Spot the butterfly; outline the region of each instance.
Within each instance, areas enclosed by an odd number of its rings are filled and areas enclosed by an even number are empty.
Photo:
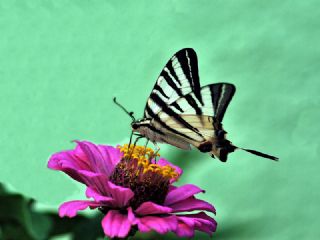
[[[133,115],[133,112],[129,112],[121,105],[114,98],[114,102],[130,115],[133,121],[131,122],[132,132],[140,137],[144,137],[154,143],[166,143],[185,150],[190,150],[192,145],[203,153],[208,153],[214,158],[216,157],[223,162],[227,161],[228,154],[238,149],[241,149],[256,155],[273,160],[277,160],[279,158],[254,150],[236,147],[226,137],[227,133],[222,126],[222,121],[227,108],[235,93],[236,89],[234,85],[229,83],[217,83],[211,84],[201,87],[200,84],[198,70],[198,62],[196,52],[191,48],[184,48],[174,54],[162,70],[153,88],[145,106],[143,118],[136,120]]]

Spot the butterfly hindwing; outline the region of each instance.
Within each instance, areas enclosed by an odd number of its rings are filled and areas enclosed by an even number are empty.
[[[207,86],[202,89],[201,93],[204,95],[210,96],[213,109],[214,109],[214,115],[216,119],[218,122],[222,122],[225,113],[228,106],[230,102],[231,101],[236,89],[234,85],[233,84],[225,83],[218,83],[216,84],[212,84]],[[209,93],[206,92],[211,92]]]
[[[234,85],[226,83],[219,83],[217,84],[213,84],[202,87],[200,93],[204,102],[202,104],[192,91],[190,93],[178,99],[167,107],[163,102],[159,105],[162,106],[162,111],[155,115],[153,120],[165,135],[181,138],[193,145],[197,147],[203,142],[208,140],[212,141],[215,136],[215,130],[219,130],[216,125],[222,121],[225,111],[233,96],[235,91]]]
[[[175,146],[177,146],[177,142],[180,143],[184,142],[184,148],[180,147],[180,148],[189,150],[191,145],[197,148],[202,152],[210,152],[211,156],[217,156],[220,160],[220,153],[216,146],[217,140],[215,133],[216,128],[214,123],[215,121],[214,117],[207,116],[189,115],[181,115],[180,117],[191,124],[196,128],[197,128],[197,132],[183,126],[171,118],[163,118],[163,120],[168,127],[169,128],[162,128],[159,126],[165,137],[165,142]],[[179,134],[178,136],[170,130],[170,128],[176,130]],[[182,134],[187,137],[179,135]],[[157,125],[157,122],[154,123]]]
[[[222,122],[223,117],[228,106],[235,92],[235,86],[231,84],[227,83],[219,83],[215,84],[212,84],[202,87],[200,93],[202,97],[203,103],[197,100],[193,92],[190,93],[176,100],[174,103],[170,104],[170,107],[174,109],[178,114],[193,114],[199,116],[203,115],[208,116],[214,116],[218,122]]]

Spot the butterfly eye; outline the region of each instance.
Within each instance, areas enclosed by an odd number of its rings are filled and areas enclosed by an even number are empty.
[[[138,124],[134,122],[134,123],[131,124],[132,129],[136,130],[137,128],[138,130]]]

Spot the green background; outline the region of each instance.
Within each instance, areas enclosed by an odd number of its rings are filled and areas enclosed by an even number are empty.
[[[142,116],[144,104],[161,69],[174,52],[186,47],[193,47],[198,54],[201,85],[222,81],[236,84],[237,92],[225,116],[224,125],[229,134],[229,139],[237,145],[259,150],[278,156],[281,162],[274,162],[239,151],[231,154],[227,163],[222,163],[196,151],[187,152],[168,146],[162,145],[161,155],[182,166],[185,172],[178,184],[193,183],[207,190],[201,198],[213,203],[217,210],[218,230],[213,239],[313,239],[320,237],[319,202],[319,110],[320,100],[318,95],[320,64],[319,50],[320,22],[320,9],[317,1],[245,1],[105,1],[101,0],[65,1],[0,1],[0,147],[0,180],[15,190],[36,199],[45,206],[55,209],[63,200],[84,199],[83,188],[77,183],[60,173],[48,170],[46,166],[49,155],[59,150],[74,148],[70,140],[80,139],[114,145],[128,141],[130,119],[112,103],[112,97],[117,96],[119,101],[138,116]],[[205,235],[199,234],[198,238],[206,239]]]

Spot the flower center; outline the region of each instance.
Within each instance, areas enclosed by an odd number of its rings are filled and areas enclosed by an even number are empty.
[[[171,165],[161,166],[153,161],[152,159],[160,154],[155,154],[152,149],[141,146],[136,146],[130,145],[130,147],[127,145],[117,147],[125,154],[119,163],[118,163],[110,177],[110,181],[119,186],[130,188],[134,193],[134,197],[129,204],[135,209],[140,206],[143,202],[150,201],[159,204],[163,204],[168,191],[171,179],[178,179],[179,175]]]

